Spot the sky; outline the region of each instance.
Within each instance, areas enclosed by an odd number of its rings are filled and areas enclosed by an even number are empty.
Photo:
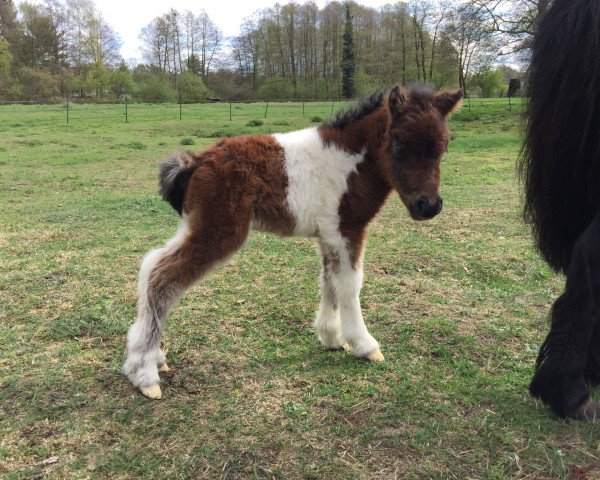
[[[254,11],[274,6],[277,0],[232,1],[222,0],[213,0],[209,2],[198,0],[169,0],[168,2],[152,0],[95,0],[95,5],[107,22],[119,36],[123,42],[121,53],[125,60],[136,59],[141,59],[139,35],[142,28],[147,25],[156,17],[168,12],[171,7],[181,12],[188,10],[197,13],[203,8],[212,20],[223,32],[227,38],[238,34],[240,25],[245,17],[250,16]],[[390,0],[359,0],[360,4],[372,7],[378,7],[390,2]],[[316,0],[315,2],[321,9],[327,4],[329,0]],[[286,4],[287,0],[280,0],[279,3]],[[301,0],[296,3],[306,3]]]

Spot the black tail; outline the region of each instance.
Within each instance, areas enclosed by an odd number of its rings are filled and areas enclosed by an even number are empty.
[[[566,272],[576,240],[590,223],[600,208],[600,0],[555,0],[541,21],[533,45],[533,53],[528,82],[529,88],[528,122],[523,149],[519,164],[519,172],[525,188],[525,219],[531,223],[539,250],[551,267],[558,271]]]
[[[178,152],[160,165],[159,174],[159,193],[165,201],[167,201],[182,216],[182,210],[184,197],[188,182],[197,165],[195,159],[189,154],[182,152]]]

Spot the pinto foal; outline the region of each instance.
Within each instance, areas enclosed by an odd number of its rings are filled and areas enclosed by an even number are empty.
[[[168,311],[188,287],[236,252],[245,242],[252,228],[285,236],[299,235],[317,238],[323,262],[321,277],[321,300],[315,323],[318,338],[329,349],[349,348],[354,355],[376,362],[384,359],[377,342],[369,333],[363,320],[359,298],[362,281],[362,260],[367,225],[380,209],[393,188],[397,191],[414,220],[430,219],[441,211],[442,200],[439,194],[440,162],[449,142],[447,118],[460,104],[462,91],[435,93],[421,85],[406,89],[396,86],[389,93],[375,92],[370,98],[319,127],[275,135],[246,135],[223,139],[200,153],[179,153],[162,164],[160,171],[160,193],[183,218],[177,235],[162,248],[150,251],[143,261],[139,276],[138,317],[128,332],[127,349],[128,355],[123,370],[135,387],[149,398],[162,398],[158,372],[168,370],[165,357],[160,348],[160,339]]]

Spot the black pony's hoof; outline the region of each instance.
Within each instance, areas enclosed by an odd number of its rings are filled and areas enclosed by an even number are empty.
[[[590,421],[594,422],[596,419],[600,420],[600,406],[597,402],[590,398],[584,402],[584,403],[571,414],[568,416],[577,420],[586,421]]]

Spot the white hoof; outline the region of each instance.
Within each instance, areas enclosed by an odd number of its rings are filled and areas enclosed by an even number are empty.
[[[384,361],[384,357],[380,350],[374,350],[363,357],[367,359],[367,360],[375,362],[379,362]]]
[[[157,384],[154,385],[149,387],[140,387],[140,390],[143,395],[151,399],[162,399],[162,392],[160,386]]]

